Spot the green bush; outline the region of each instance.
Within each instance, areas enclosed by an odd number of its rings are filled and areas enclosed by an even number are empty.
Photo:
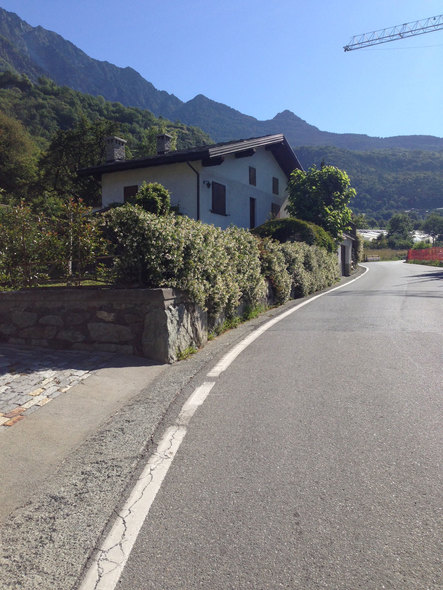
[[[291,278],[288,271],[284,255],[281,246],[278,242],[274,241],[269,238],[265,238],[262,242],[261,247],[262,273],[269,282],[275,302],[281,304],[285,302],[290,298],[291,290]]]
[[[127,199],[127,202],[139,206],[146,211],[159,215],[167,215],[170,211],[170,193],[164,186],[159,183],[148,183],[144,181],[137,191],[136,195],[132,196]]]
[[[306,269],[305,264],[306,252],[311,246],[301,242],[287,242],[281,245],[281,249],[284,256],[288,272],[291,278],[291,296],[295,298],[300,297],[304,297],[313,292],[313,280],[312,273]]]
[[[261,240],[246,230],[234,227],[225,230],[193,220],[185,216],[157,216],[129,203],[106,212],[103,218],[104,229],[114,255],[115,271],[118,283],[150,287],[173,287],[187,291],[191,299],[208,311],[209,316],[213,318],[223,313],[228,319],[234,316],[241,302],[252,308],[256,307],[264,299],[269,283],[275,303],[282,304],[292,296],[303,296],[334,283],[339,278],[337,256],[328,252],[323,248],[302,243],[280,243],[268,238]]]
[[[413,244],[412,249],[425,249],[432,248],[432,246],[433,246],[429,240],[421,240],[423,241],[416,242]]]
[[[269,237],[282,243],[287,242],[303,242],[311,245],[315,244],[324,248],[330,252],[335,252],[337,248],[336,244],[332,236],[321,227],[309,222],[294,218],[285,218],[283,219],[272,219],[257,227],[252,230],[254,234],[262,238]]]
[[[281,249],[285,258],[287,269],[291,278],[291,296],[295,298],[298,297],[303,297],[334,284],[340,277],[340,272],[337,255],[326,251],[318,246],[310,246],[304,243],[295,243],[287,242],[281,245]]]
[[[128,204],[108,211],[104,217],[105,232],[112,246],[112,251],[115,256],[115,268],[119,282],[154,287],[176,287],[187,291],[192,299],[208,311],[209,315],[214,316],[222,312],[231,317],[242,300],[251,305],[256,305],[265,292],[265,285],[261,270],[257,240],[246,230],[231,228],[225,231],[183,216],[168,215],[160,217],[144,211],[138,207]]]
[[[103,251],[104,246],[101,234],[98,230],[96,219],[91,216],[91,209],[80,200],[68,199],[60,207],[60,215],[56,217],[34,213],[31,208],[22,202],[16,206],[0,207],[0,282],[3,288],[15,289],[33,287],[48,282],[50,278],[79,283],[85,276],[87,267],[92,264]]]

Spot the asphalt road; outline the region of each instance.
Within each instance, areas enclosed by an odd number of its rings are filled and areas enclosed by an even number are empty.
[[[318,299],[273,326],[244,350],[219,378],[192,420],[185,438],[144,523],[117,587],[121,590],[267,589],[400,590],[440,590],[443,586],[442,568],[442,436],[442,384],[443,270],[397,263],[372,263],[369,272],[359,280]]]

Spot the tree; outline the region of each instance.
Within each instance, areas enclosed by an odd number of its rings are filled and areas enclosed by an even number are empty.
[[[413,223],[410,217],[404,213],[397,213],[392,216],[387,225],[387,242],[389,247],[395,249],[408,249],[412,247],[413,243]]]
[[[443,236],[443,216],[436,213],[432,213],[424,220],[421,227],[423,231],[431,236],[434,246],[438,239],[443,239],[439,236]]]
[[[53,253],[58,250],[56,237],[42,217],[34,214],[25,203],[21,203],[15,207],[7,206],[0,208],[0,281],[2,285],[13,289],[36,286],[40,281],[46,277],[48,266],[53,259]]]
[[[36,170],[35,167],[37,150],[25,128],[19,121],[7,116],[6,114],[0,111],[0,188],[5,190],[7,196],[23,197],[27,190],[29,183],[35,179]]]
[[[105,137],[114,134],[117,130],[117,124],[110,121],[100,120],[90,123],[86,118],[82,118],[73,128],[66,130],[60,130],[55,134],[47,151],[41,159],[39,164],[42,172],[40,192],[46,192],[63,197],[67,195],[82,199],[89,205],[96,205],[100,203],[100,184],[93,176],[83,177],[78,177],[77,173],[78,169],[96,165],[103,160],[105,148]]]
[[[177,148],[177,132],[167,127],[165,123],[161,123],[160,125],[154,125],[142,131],[142,139],[137,144],[132,150],[133,157],[138,158],[142,158],[157,155],[157,136],[161,134],[168,134],[172,137],[170,149],[175,151]]]
[[[59,231],[59,240],[61,247],[61,254],[60,259],[63,265],[67,281],[80,284],[85,275],[87,267],[95,262],[98,256],[104,253],[105,243],[99,229],[98,219],[91,215],[91,208],[86,206],[81,199],[77,201],[71,198],[64,203],[62,216],[58,219]]]
[[[312,166],[308,171],[294,170],[291,174],[288,186],[288,199],[287,210],[291,216],[315,223],[331,233],[334,238],[340,239],[344,231],[349,228],[352,212],[348,205],[357,192],[350,185],[350,180],[346,172],[332,166],[324,166],[318,170],[316,166]]]

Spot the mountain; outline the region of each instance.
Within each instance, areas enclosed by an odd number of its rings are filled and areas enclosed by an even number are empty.
[[[287,109],[270,120],[262,121],[242,113],[228,106],[199,95],[187,102],[182,101],[172,94],[158,90],[132,68],[120,68],[107,62],[92,59],[74,45],[57,34],[40,27],[32,27],[15,14],[0,8],[0,70],[10,70],[26,75],[35,82],[43,74],[57,83],[94,96],[102,96],[107,100],[120,102],[124,105],[150,110],[153,114],[202,128],[217,142],[283,132],[293,146],[305,145],[310,146],[330,145],[351,150],[366,150],[396,148],[437,151],[443,149],[443,138],[428,136],[400,136],[384,138],[372,137],[361,134],[341,134],[322,131],[306,122]]]
[[[296,149],[298,159],[305,169],[313,165],[330,164],[346,170],[357,193],[356,197],[350,205],[354,213],[365,213],[378,219],[389,219],[395,212],[415,209],[423,214],[427,211],[442,207],[443,167],[443,151],[438,152],[398,149],[387,149],[371,151],[362,151],[348,150],[331,146],[303,146]]]

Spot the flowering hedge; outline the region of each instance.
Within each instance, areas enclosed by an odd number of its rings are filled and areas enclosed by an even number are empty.
[[[193,220],[184,216],[167,215],[160,217],[147,212],[136,206],[127,204],[107,212],[103,218],[104,230],[114,255],[116,282],[153,287],[174,287],[187,291],[191,299],[206,309],[212,317],[220,313],[232,316],[241,301],[252,307],[264,299],[269,283],[276,303],[283,303],[293,296],[303,296],[334,283],[339,277],[338,257],[317,246],[309,246],[303,243],[289,243],[281,244],[268,238],[262,240],[252,235],[248,230],[232,227],[225,230]]]

